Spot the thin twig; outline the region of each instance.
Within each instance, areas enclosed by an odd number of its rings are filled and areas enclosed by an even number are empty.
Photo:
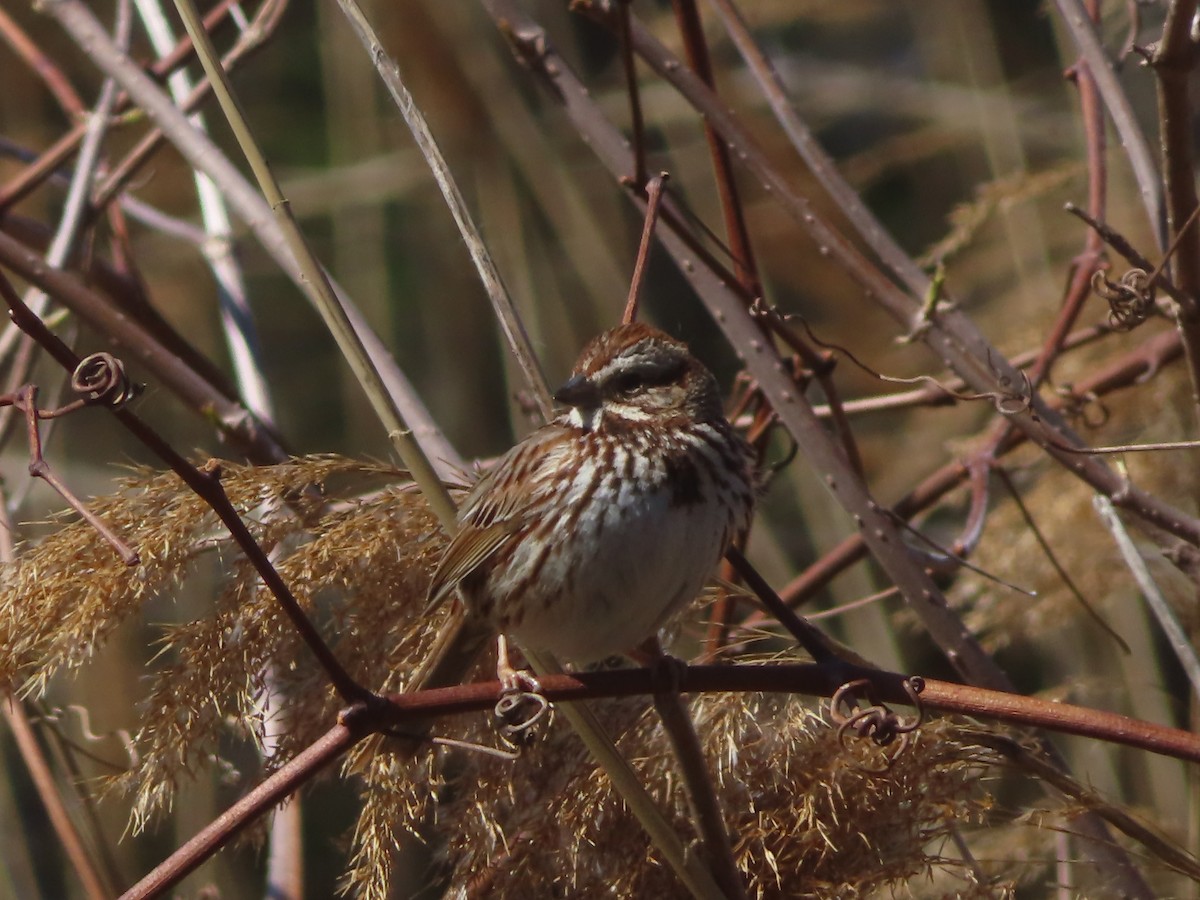
[[[1131,654],[1131,649],[1124,639],[1100,614],[1086,598],[1059,560],[1025,503],[1011,477],[1004,467],[997,465],[994,470],[1011,496],[1027,526],[1060,579],[1088,616],[1107,634],[1112,638],[1126,655]]]
[[[208,138],[193,127],[158,85],[116,48],[83,0],[50,0],[43,7],[53,15],[97,66],[117,80],[135,101],[155,121],[192,167],[212,177],[236,215],[245,222],[284,274],[309,297],[309,282],[269,204]],[[429,449],[428,458],[439,461],[456,459],[457,453],[450,447],[378,336],[373,333],[362,314],[339,292],[340,306],[383,381],[388,396],[403,410],[405,420],[412,424],[412,436]]]
[[[623,69],[629,101],[630,119],[634,165],[632,179],[635,186],[639,187],[646,184],[648,179],[648,169],[646,161],[646,146],[644,120],[637,80],[635,61],[631,45],[629,25],[631,0],[618,0],[617,9],[620,25],[619,29]]]
[[[1108,498],[1098,495],[1092,499],[1097,513],[1112,535],[1121,555],[1132,574],[1189,680],[1195,697],[1200,697],[1200,659],[1190,638],[1156,584],[1149,570]]]
[[[65,114],[72,120],[85,116],[86,107],[61,68],[26,34],[4,8],[0,6],[0,37],[33,72],[40,78]]]
[[[486,291],[507,343],[524,375],[527,384],[533,393],[543,418],[548,419],[553,416],[553,404],[545,377],[534,353],[524,326],[489,251],[471,217],[451,171],[414,99],[403,82],[397,63],[388,56],[375,32],[355,0],[338,0],[339,5],[370,58],[426,160],[470,254],[480,280]]]
[[[778,595],[737,548],[731,547],[726,552],[726,556],[734,568],[767,609],[793,636],[816,662],[830,662],[839,659],[822,633],[797,614],[780,599]]]
[[[26,385],[10,398],[0,398],[0,402],[7,400],[25,414],[30,458],[28,469],[30,475],[43,480],[105,540],[111,545],[127,566],[137,565],[140,561],[138,553],[122,539],[98,516],[89,509],[67,486],[50,467],[43,456],[39,420],[56,416],[82,408],[82,401],[77,401],[60,410],[39,410],[36,405],[38,389],[35,385]]]
[[[407,424],[349,316],[345,306],[334,290],[324,270],[310,249],[274,176],[251,131],[240,105],[192,0],[174,0],[226,118],[252,170],[290,253],[299,268],[301,286],[319,313],[367,397],[410,475],[425,496],[431,510],[444,527],[450,528],[455,519],[455,507],[445,486]]]
[[[1102,46],[1094,24],[1080,0],[1055,0],[1055,4],[1092,76],[1108,111],[1134,173],[1151,230],[1160,250],[1167,246],[1162,189],[1152,151],[1128,97],[1118,79],[1114,65]]]
[[[32,727],[20,701],[9,694],[0,699],[5,718],[37,794],[43,805],[62,849],[82,884],[83,891],[90,900],[105,900],[112,895],[112,887],[106,884],[101,871],[94,863],[79,833],[72,820],[55,782],[55,778],[38,744]]]
[[[218,465],[202,471],[188,462],[160,436],[131,411],[118,405],[109,405],[109,409],[122,425],[177,473],[185,484],[209,504],[276,599],[296,630],[328,675],[336,691],[348,702],[371,695],[347,673],[306,615],[300,605],[238,514],[221,485]],[[24,305],[6,277],[0,272],[0,294],[18,325],[40,343],[60,365],[72,372],[78,371],[81,359]]]
[[[621,321],[627,324],[637,320],[640,292],[643,282],[658,216],[659,207],[663,191],[669,174],[664,171],[649,180],[646,185],[647,201],[643,229],[625,308]]]

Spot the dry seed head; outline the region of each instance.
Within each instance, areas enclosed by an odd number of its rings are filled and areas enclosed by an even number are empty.
[[[884,775],[867,772],[882,765],[882,751],[860,740],[843,747],[832,728],[816,713],[789,697],[732,695],[698,696],[692,706],[735,845],[734,851],[752,897],[860,896],[928,872],[938,862],[926,848],[954,819],[967,820],[983,801],[974,787],[987,754],[954,738],[949,723],[933,722]],[[439,809],[453,867],[452,892],[487,885],[487,896],[683,896],[675,876],[653,854],[643,832],[565,727],[557,726],[546,739],[514,764],[475,756],[451,803]],[[610,732],[620,734],[619,747],[684,836],[689,835],[688,812],[669,745],[651,708],[624,701],[596,705]]]
[[[137,762],[114,786],[135,790],[134,823],[138,826],[171,804],[180,774],[214,760],[222,735],[266,743],[269,716],[286,716],[286,727],[269,748],[268,767],[288,757],[327,728],[337,706],[324,675],[297,638],[293,628],[209,508],[172,473],[139,473],[126,480],[120,493],[92,501],[92,508],[138,549],[143,563],[130,570],[84,523],[72,523],[26,552],[6,573],[0,592],[0,675],[30,691],[42,691],[57,671],[81,666],[117,625],[152,597],[169,594],[203,557],[216,557],[226,582],[209,612],[194,621],[165,628],[134,738]],[[389,467],[332,457],[310,457],[271,467],[222,466],[222,484],[235,507],[323,634],[336,635],[332,648],[349,671],[369,687],[396,689],[420,659],[436,623],[418,622],[432,566],[444,543],[443,535],[416,491],[393,487],[378,491],[381,478],[396,482],[398,473]],[[310,494],[318,486],[328,502],[318,509]],[[268,679],[275,709],[264,709]]]

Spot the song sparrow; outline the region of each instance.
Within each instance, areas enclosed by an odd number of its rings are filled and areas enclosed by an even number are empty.
[[[748,526],[754,499],[752,451],[725,419],[716,380],[682,343],[647,325],[633,322],[600,334],[584,348],[569,380],[553,396],[570,409],[511,449],[476,485],[459,509],[459,528],[433,576],[429,597],[436,602],[457,587],[470,613],[497,632],[515,637],[520,644],[582,664],[634,648],[661,628],[670,615],[695,598],[736,533]]]

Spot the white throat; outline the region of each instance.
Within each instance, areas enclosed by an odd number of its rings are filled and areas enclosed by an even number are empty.
[[[571,407],[568,413],[568,421],[575,427],[588,431],[595,431],[600,424],[603,416],[602,407],[598,405],[590,408]]]

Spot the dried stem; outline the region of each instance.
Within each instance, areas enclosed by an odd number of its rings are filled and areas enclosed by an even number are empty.
[[[1196,64],[1196,46],[1190,32],[1197,12],[1197,0],[1173,0],[1169,6],[1163,34],[1151,63],[1158,79],[1158,101],[1167,222],[1172,244],[1179,243],[1180,251],[1175,254],[1171,265],[1172,281],[1182,293],[1176,312],[1177,323],[1181,333],[1191,376],[1194,402],[1200,413],[1200,229],[1187,229],[1198,204],[1194,171],[1189,79]]]
[[[369,734],[434,717],[474,713],[494,708],[504,687],[497,681],[386,696],[386,703],[358,704],[341,713],[338,725],[227,810],[123,896],[123,900],[140,900],[165,892],[256,819],[311,779],[315,774]],[[1200,735],[1101,711],[924,678],[919,700],[925,708],[1095,738],[1200,763]],[[871,669],[815,664],[684,666],[677,668],[678,690],[686,692],[746,691],[799,693],[830,697],[851,677],[866,680],[882,702],[905,705],[911,703],[908,676]],[[539,679],[544,697],[558,705],[599,698],[650,695],[660,686],[660,677],[648,669],[623,670],[543,676]]]
[[[637,320],[640,291],[642,286],[658,216],[659,208],[668,173],[663,172],[646,182],[646,193],[647,201],[643,229],[626,304],[621,321],[626,324]]]
[[[207,136],[193,127],[167,96],[140,68],[118,51],[82,0],[51,0],[44,5],[96,65],[117,80],[133,99],[159,126],[193,168],[208,175],[217,184],[233,212],[246,223],[285,275],[309,297],[310,285],[281,224],[261,194],[253,188]],[[373,333],[360,313],[341,295],[339,308],[364,346],[391,399],[402,409],[415,439],[429,448],[427,456],[437,461],[457,458],[379,338]]]
[[[1122,558],[1132,574],[1192,686],[1194,697],[1200,697],[1200,659],[1186,631],[1179,621],[1172,608],[1160,591],[1143,559],[1108,498],[1097,496],[1094,500],[1096,511],[1112,535]]]
[[[34,190],[57,170],[76,151],[88,128],[86,120],[81,120],[39,156],[36,162],[25,169],[20,175],[7,185],[0,189],[0,211],[7,210]],[[171,53],[157,61],[149,70],[153,77],[162,78],[184,63],[192,51],[191,38],[184,38]],[[205,25],[210,31],[226,20],[232,7],[237,4],[239,0],[220,0],[205,16]],[[114,109],[116,115],[126,111],[131,104],[128,94],[122,94],[117,97]]]
[[[535,399],[542,417],[548,420],[553,414],[553,405],[546,379],[534,353],[526,330],[489,251],[472,219],[451,171],[414,99],[403,82],[397,63],[387,55],[378,37],[355,0],[338,0],[339,5],[370,58],[426,160],[469,251],[478,276],[491,302],[497,321]]]
[[[9,694],[0,700],[3,707],[4,717],[11,731],[19,752],[62,848],[74,871],[80,879],[84,893],[91,900],[104,900],[113,894],[111,887],[107,885],[101,871],[95,864],[70,816],[56,785],[54,776],[39,746],[31,724],[19,700]]]
[[[1152,153],[1128,97],[1120,85],[1113,63],[1102,47],[1093,22],[1081,0],[1055,0],[1055,4],[1083,59],[1113,122],[1138,184],[1150,227],[1161,251],[1167,246],[1162,195],[1162,187]]]
[[[125,428],[176,472],[188,487],[207,502],[220,519],[274,596],[300,636],[326,671],[336,691],[348,702],[371,695],[346,672],[310,621],[296,599],[240,517],[221,486],[218,466],[210,466],[203,471],[189,463],[161,437],[128,409],[110,405],[111,412]],[[80,358],[56,336],[23,303],[5,276],[0,273],[0,294],[9,308],[14,321],[68,371],[77,372]]]

